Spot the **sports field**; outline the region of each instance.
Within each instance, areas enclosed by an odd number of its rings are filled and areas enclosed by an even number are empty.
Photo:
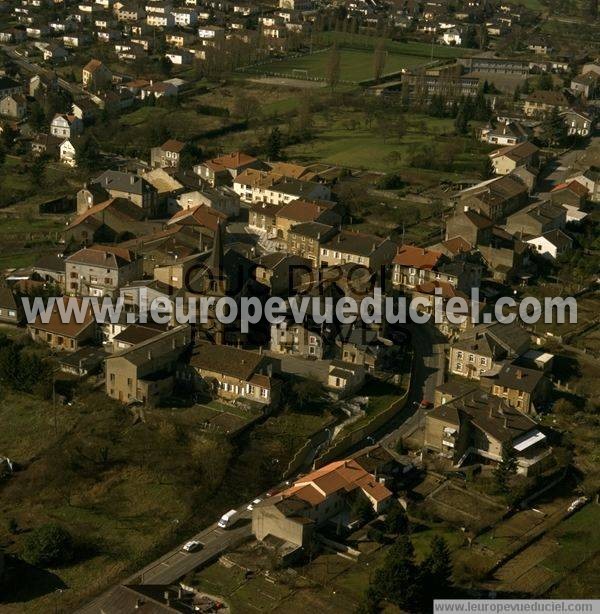
[[[330,55],[330,51],[326,50],[298,57],[278,59],[254,67],[251,72],[298,78],[327,79],[327,68]],[[341,48],[339,51],[340,55],[340,81],[356,83],[374,78],[374,60],[372,51]],[[429,59],[425,57],[391,52],[387,52],[384,70],[384,74],[397,72],[405,68],[413,68],[427,63]]]

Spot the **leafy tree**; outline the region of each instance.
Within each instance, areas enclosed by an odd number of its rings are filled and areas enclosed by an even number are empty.
[[[450,552],[448,545],[445,539],[436,535],[432,540],[430,553],[421,565],[422,581],[424,586],[427,587],[428,598],[438,599],[443,598],[448,598],[452,590],[452,564]]]
[[[98,166],[100,159],[100,152],[96,141],[93,136],[87,135],[82,138],[77,145],[76,156],[77,165],[82,168],[89,171],[94,170]]]
[[[170,59],[165,56],[162,56],[159,61],[159,67],[160,71],[164,76],[169,77],[172,71],[173,65]]]
[[[454,126],[457,134],[465,135],[468,131],[468,121],[464,106],[459,109],[459,110],[454,122]]]
[[[478,43],[477,38],[475,30],[473,26],[469,26],[464,33],[462,40],[462,46],[469,48],[478,48]]]
[[[282,136],[279,129],[276,125],[271,131],[267,139],[266,148],[267,157],[271,160],[277,160],[280,156],[282,144]]]
[[[404,186],[404,182],[401,177],[400,173],[389,173],[381,177],[377,182],[377,187],[381,189],[388,190],[400,189]]]
[[[485,24],[482,24],[478,30],[478,45],[481,50],[486,49],[488,45],[488,33]]]
[[[566,125],[557,107],[554,107],[550,114],[549,113],[542,123],[541,128],[541,139],[550,146],[559,146],[564,143],[567,137],[567,130]]]
[[[538,89],[548,91],[553,90],[554,86],[554,82],[552,76],[549,72],[544,71],[538,78],[537,85]]]
[[[310,406],[318,399],[322,396],[323,392],[321,383],[315,378],[307,377],[309,378],[304,378],[293,384],[292,389],[294,403],[297,403],[300,409],[304,409]]]
[[[396,502],[387,510],[385,522],[387,531],[396,535],[408,533],[409,525],[408,517],[403,507]]]
[[[30,173],[31,179],[33,184],[37,186],[42,186],[45,182],[45,174],[46,170],[47,158],[42,155],[38,155],[34,160],[30,168]]]
[[[488,179],[494,176],[495,170],[492,162],[488,155],[483,160],[481,170],[481,175],[483,180]]]
[[[179,160],[179,164],[182,169],[186,170],[192,168],[196,164],[202,159],[202,152],[201,148],[196,145],[192,143],[187,143],[181,152]]]
[[[2,132],[0,136],[0,146],[1,146],[8,150],[12,147],[18,134],[18,132],[12,128],[10,124],[5,124],[2,128]]]
[[[379,82],[383,74],[385,68],[386,58],[386,51],[385,44],[384,40],[380,40],[375,47],[374,51],[373,62],[373,66],[374,78],[375,82]]]
[[[374,518],[374,514],[373,508],[367,499],[361,496],[357,496],[352,507],[352,516],[359,520],[361,524],[365,524]]]
[[[510,478],[516,474],[517,463],[512,446],[505,443],[502,447],[502,456],[501,461],[495,469],[493,474],[496,486],[499,492],[503,494],[508,494]]]
[[[414,558],[414,549],[407,536],[401,536],[397,542],[389,549],[382,568],[378,569],[374,576],[373,586],[377,589],[379,598],[390,602],[407,611],[419,611],[421,600],[421,589],[419,581],[419,571]]]
[[[56,566],[66,564],[72,559],[74,552],[73,540],[69,532],[61,526],[54,524],[46,524],[35,529],[27,535],[23,554],[25,559],[30,563],[34,565],[45,566]]]
[[[327,82],[332,91],[333,91],[338,84],[340,79],[341,69],[341,60],[340,51],[335,43],[330,50],[326,68],[326,76]]]

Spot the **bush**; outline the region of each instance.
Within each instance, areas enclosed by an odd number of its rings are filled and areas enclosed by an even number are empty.
[[[381,189],[391,190],[395,189],[399,189],[403,187],[404,183],[399,173],[390,173],[392,174],[387,174],[380,178],[377,183],[377,187]]]
[[[69,532],[61,526],[54,524],[47,524],[34,529],[26,538],[23,555],[26,560],[33,565],[46,566],[59,566],[67,563],[72,559],[74,551],[73,540]]]
[[[380,530],[374,527],[370,527],[367,532],[368,539],[374,542],[381,543],[385,543],[385,534]]]

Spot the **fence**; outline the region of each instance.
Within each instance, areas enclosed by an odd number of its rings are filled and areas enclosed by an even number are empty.
[[[328,432],[329,428],[332,427],[336,420],[332,418],[326,427],[313,435],[304,443],[302,447],[298,449],[290,461],[283,475],[285,480],[295,474],[308,459],[310,454],[316,446],[323,444],[329,439],[330,435]]]

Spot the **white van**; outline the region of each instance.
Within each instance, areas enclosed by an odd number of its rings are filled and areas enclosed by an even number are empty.
[[[233,509],[223,515],[217,523],[218,527],[225,529],[230,527],[234,524],[236,513],[237,515],[237,510]]]

